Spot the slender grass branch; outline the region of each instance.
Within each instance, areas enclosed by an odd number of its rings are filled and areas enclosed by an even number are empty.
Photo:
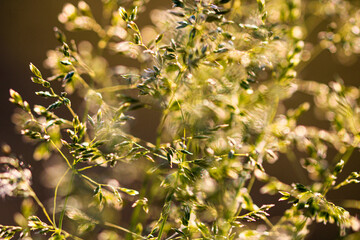
[[[160,145],[161,139],[161,134],[163,130],[165,122],[167,117],[170,112],[170,108],[172,105],[176,97],[175,96],[176,92],[180,85],[180,83],[179,82],[185,73],[187,69],[186,67],[183,67],[179,72],[174,82],[176,84],[175,89],[172,90],[172,93],[169,101],[168,102],[166,109],[163,112],[162,118],[158,127],[157,134],[156,145],[157,147]]]
[[[54,228],[55,229],[56,229],[56,225],[55,224],[51,219],[46,209],[42,203],[37,196],[35,192],[30,185],[26,186],[28,187],[31,197],[33,198],[42,210],[49,222]]]
[[[56,223],[55,215],[56,213],[56,207],[57,197],[58,189],[63,179],[67,174],[69,172],[70,168],[69,167],[61,177],[58,182],[55,188],[54,196],[54,200],[53,215],[53,221],[55,225]]]
[[[70,183],[69,188],[68,193],[65,199],[65,200],[62,212],[61,213],[59,220],[59,229],[62,229],[63,221],[65,215],[66,207],[68,200],[70,192],[71,185]],[[75,175],[73,171],[73,173],[70,181],[71,184],[72,183]]]
[[[122,90],[126,90],[137,89],[137,86],[135,85],[117,85],[115,86],[108,87],[97,89],[95,89],[95,91],[100,93],[109,92],[113,92]]]
[[[118,225],[113,224],[108,222],[104,222],[103,225],[109,227],[123,231],[139,238],[143,239],[147,239],[147,238],[131,231],[125,228]]]
[[[54,142],[55,141],[51,140],[50,141],[53,146],[60,154],[66,162],[69,168],[72,169],[73,169],[73,167],[70,163],[68,159],[65,155],[58,147]]]

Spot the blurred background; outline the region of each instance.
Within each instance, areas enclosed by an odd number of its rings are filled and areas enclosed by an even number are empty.
[[[38,90],[38,86],[30,81],[31,74],[28,66],[30,61],[40,68],[45,76],[49,73],[43,66],[47,50],[55,48],[58,44],[53,32],[55,26],[64,29],[58,21],[57,17],[66,2],[76,3],[79,1],[61,0],[0,0],[0,23],[1,27],[0,44],[0,77],[1,81],[0,94],[0,144],[8,144],[14,153],[32,166],[34,187],[40,198],[45,199],[53,195],[53,191],[49,191],[41,185],[39,176],[43,169],[43,162],[37,162],[33,160],[33,145],[27,144],[19,133],[15,131],[11,118],[15,108],[8,100],[10,88],[19,92],[23,98],[29,101],[30,105],[41,102],[41,98],[34,97],[34,92]],[[342,64],[332,55],[327,51],[323,51],[302,73],[301,77],[325,83],[333,80],[337,73],[347,85],[359,86],[360,74],[360,61],[356,58]],[[154,141],[156,126],[159,116],[140,113],[146,115],[144,119],[139,114],[138,119],[131,127],[135,134],[150,141]],[[0,224],[14,224],[13,216],[19,209],[22,200],[14,198],[0,199]],[[151,0],[147,7],[145,14],[141,14],[137,22],[140,27],[150,24],[149,12],[154,8],[167,9],[171,7],[171,0]],[[314,226],[315,230],[309,239],[336,239],[336,230],[330,226],[319,225]],[[274,165],[266,166],[281,179],[291,179],[291,172],[285,170],[289,168],[288,161],[280,161]],[[340,195],[329,194],[330,200],[336,200],[337,196],[354,199],[360,199],[360,190],[355,186],[342,189],[335,193]],[[301,117],[300,122],[305,125],[320,125],[324,123],[314,117],[314,112],[310,112]],[[355,168],[359,171],[359,152],[356,152],[344,170],[345,174],[351,172]],[[284,103],[288,107],[293,107],[304,101],[310,101],[305,95],[295,94],[291,101]],[[86,39],[91,41],[92,36],[85,32],[67,34],[68,39]],[[95,15],[101,4],[101,0],[87,0]],[[317,36],[308,36],[311,41],[316,42]],[[77,101],[72,100],[75,107]]]

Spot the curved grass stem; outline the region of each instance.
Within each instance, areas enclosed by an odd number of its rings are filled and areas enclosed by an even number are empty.
[[[139,238],[143,239],[147,239],[147,238],[131,231],[125,228],[118,225],[113,224],[108,222],[104,222],[103,225],[109,227],[117,229],[130,234]]]
[[[57,197],[58,189],[63,179],[67,174],[69,172],[70,168],[68,168],[62,176],[58,182],[55,189],[54,198],[53,216],[53,220],[54,224],[56,224],[56,220],[55,217],[56,213]]]
[[[35,200],[38,205],[42,210],[44,214],[48,220],[50,224],[55,228],[53,229],[56,229],[56,225],[55,224],[51,219],[46,209],[42,203],[37,196],[35,192],[29,184],[28,187],[28,188],[30,192],[31,197]]]

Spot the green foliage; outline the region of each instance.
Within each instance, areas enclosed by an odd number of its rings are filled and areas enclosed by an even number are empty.
[[[77,6],[67,3],[58,18],[68,31],[83,30],[95,32],[98,38],[96,43],[70,41],[60,29],[54,28],[55,36],[60,43],[59,47],[49,52],[45,64],[53,75],[46,78],[32,63],[29,68],[34,75],[31,80],[41,88],[35,94],[52,102],[48,105],[31,107],[15,90],[10,90],[10,101],[23,110],[14,117],[21,132],[37,144],[34,154],[36,160],[46,159],[55,154],[60,155],[63,161],[58,163],[58,170],[46,176],[54,189],[53,205],[44,206],[30,186],[31,173],[16,158],[2,157],[0,163],[5,166],[0,176],[0,196],[22,196],[34,199],[45,215],[46,223],[36,216],[24,213],[19,227],[1,225],[0,237],[9,239],[19,233],[31,237],[33,233],[44,234],[52,239],[88,239],[102,231],[98,237],[139,239],[304,239],[309,233],[312,222],[337,223],[341,236],[359,230],[359,220],[340,203],[336,205],[327,198],[327,193],[360,181],[359,171],[344,177],[342,172],[354,151],[360,147],[360,125],[359,88],[345,86],[339,78],[326,84],[298,77],[302,70],[323,50],[327,49],[344,61],[344,56],[356,58],[359,51],[359,5],[347,0],[304,1],[296,0],[243,1],[225,0],[187,1],[173,0],[173,11],[156,10],[152,15],[153,24],[151,33],[139,27],[135,21],[143,14],[145,1],[126,1],[104,0],[101,25],[96,19],[87,3],[80,1]],[[128,128],[134,117],[129,115],[144,107],[161,114],[156,140],[149,142],[132,135]],[[275,195],[288,202],[287,209],[280,218],[273,218],[272,211],[278,204],[277,200],[258,206],[253,187],[255,182],[262,183],[261,194]],[[269,164],[288,160],[295,169],[294,174],[300,179],[293,182],[282,182],[268,168]],[[299,117],[311,108],[323,114],[329,123],[329,129],[301,125]],[[285,109],[283,102],[292,98],[296,91],[312,96],[314,104],[306,102],[293,109]],[[315,20],[320,23],[330,23],[327,31],[319,33],[319,42],[309,42],[306,31]],[[112,66],[105,58],[109,52],[125,58],[138,60],[140,68],[122,65]],[[112,223],[120,213],[126,220],[127,228]],[[80,96],[82,108],[74,108],[75,94]],[[54,113],[65,114],[57,109],[65,109],[72,117],[59,117]],[[329,159],[329,150],[339,153],[333,160]],[[55,91],[57,83],[62,86],[63,92]],[[106,228],[122,231],[117,234]],[[53,208],[52,216],[47,212]],[[337,183],[338,178],[346,179]]]

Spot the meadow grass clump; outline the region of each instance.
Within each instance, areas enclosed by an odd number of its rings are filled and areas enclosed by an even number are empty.
[[[55,27],[55,35],[61,45],[48,53],[45,64],[51,72],[51,76],[45,76],[40,69],[30,63],[31,80],[40,87],[35,94],[49,100],[49,105],[31,105],[15,91],[10,89],[10,101],[21,109],[14,117],[21,132],[35,144],[34,158],[43,161],[55,155],[54,167],[45,169],[44,178],[54,192],[53,198],[44,205],[31,187],[31,173],[27,166],[15,157],[1,157],[0,196],[24,196],[23,211],[17,216],[19,226],[0,226],[0,237],[7,239],[19,236],[26,239],[37,238],[41,235],[53,239],[301,239],[311,236],[311,228],[316,222],[337,225],[341,239],[359,239],[360,222],[354,209],[359,209],[359,199],[336,199],[336,203],[328,197],[329,193],[360,181],[359,168],[348,174],[341,173],[360,146],[360,126],[359,87],[345,85],[340,77],[322,83],[313,79],[302,79],[302,71],[323,51],[329,51],[342,62],[358,57],[360,37],[360,10],[358,2],[342,0],[256,0],[173,0],[172,10],[153,10],[151,17],[153,24],[141,29],[136,22],[144,12],[147,1],[102,0],[102,20],[96,19],[87,2],[79,1],[77,6],[67,3],[58,17],[67,31],[90,31],[95,33],[97,42],[68,40],[63,31]],[[136,113],[145,109],[148,114],[160,114],[160,121],[151,125],[145,119],[139,122],[156,128],[156,139],[147,141],[143,136],[134,135],[130,129]],[[326,120],[327,126],[301,124],[300,117],[312,108]],[[269,168],[280,162],[288,162],[293,179],[285,181]],[[285,105],[299,92],[313,99],[290,108]],[[110,54],[121,57],[121,64],[105,59]],[[318,36],[317,40],[310,41],[308,36]]]

